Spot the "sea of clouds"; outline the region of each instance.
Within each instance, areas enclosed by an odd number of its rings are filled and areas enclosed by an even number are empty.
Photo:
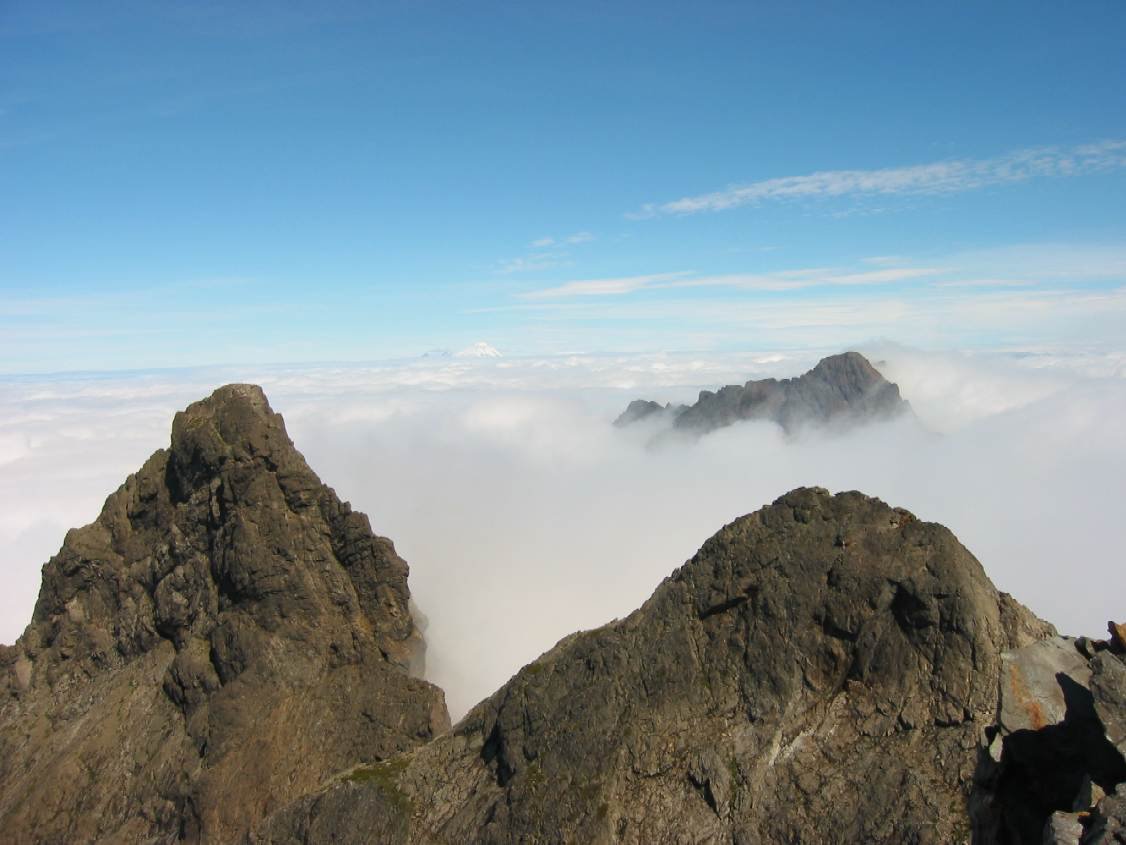
[[[373,365],[270,367],[0,378],[0,642],[14,642],[31,616],[42,563],[58,550],[67,528],[92,521],[106,496],[155,449],[167,444],[172,413],[230,380],[261,383],[297,445],[323,480],[363,511],[411,564],[411,588],[428,618],[428,677],[443,687],[455,718],[566,634],[626,615],[722,525],[802,484],[863,491],[948,526],[982,562],[993,581],[1067,633],[1101,635],[1109,618],[1123,618],[1126,467],[1126,355],[1104,351],[1044,350],[927,353],[885,343],[860,348],[911,402],[917,416],[843,432],[809,431],[788,439],[771,423],[743,423],[694,441],[654,437],[654,425],[615,429],[611,422],[633,397],[691,403],[698,390],[758,377],[799,375],[832,349],[780,353],[473,359],[427,358]]]

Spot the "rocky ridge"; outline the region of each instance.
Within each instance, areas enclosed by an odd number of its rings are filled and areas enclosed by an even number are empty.
[[[47,563],[32,622],[15,646],[0,648],[0,831],[8,842],[233,842],[274,808],[320,786],[326,777],[360,759],[382,759],[417,746],[449,727],[442,692],[407,671],[422,658],[422,640],[409,609],[408,569],[389,540],[373,535],[366,517],[353,511],[312,473],[258,387],[232,384],[175,416],[169,449],[158,451],[108,499],[95,523],[68,533],[60,552]]]
[[[0,829],[6,842],[462,843],[569,842],[1048,842],[1072,845],[1126,841],[1126,627],[1112,625],[1107,641],[1065,638],[991,583],[979,563],[947,529],[863,495],[801,488],[723,528],[628,618],[565,638],[450,728],[440,690],[416,678],[423,643],[411,616],[406,563],[308,468],[258,388],[233,384],[176,415],[170,449],[159,451],[108,500],[96,523],[69,533],[61,551],[48,564],[32,623],[14,647],[0,647]]]
[[[822,359],[812,370],[796,378],[780,380],[772,378],[748,381],[743,385],[728,385],[716,391],[701,391],[694,405],[661,405],[650,400],[634,400],[615,421],[615,426],[621,427],[647,419],[665,419],[677,431],[698,435],[745,420],[767,420],[775,422],[790,434],[807,425],[852,424],[890,418],[909,411],[909,404],[901,398],[897,386],[889,382],[858,352],[847,352]]]
[[[1122,702],[1111,695],[1095,698],[1117,716],[1081,728],[1080,760],[1061,778],[1052,755],[1029,764],[1021,742],[1052,726],[1018,727],[997,709],[1000,690],[1014,663],[1044,647],[1077,650],[1013,599],[992,587],[981,566],[947,529],[859,494],[803,488],[722,529],[628,618],[563,640],[467,715],[449,734],[393,760],[362,766],[269,818],[252,839],[257,843],[361,842],[375,829],[381,842],[421,843],[610,842],[1037,842],[1058,807],[1070,810],[1084,781],[1112,793],[1121,776],[1102,726],[1121,726]],[[1105,647],[1098,658],[1110,673],[1122,670],[1122,656]],[[1080,828],[1099,842],[1095,815],[1088,811]],[[1095,809],[1111,828],[1111,795]],[[1105,755],[1106,769],[1083,762],[1093,750]]]
[[[999,717],[995,726],[987,729],[988,755],[978,773],[979,792],[987,796],[996,828],[986,831],[985,841],[1035,841],[1039,836],[1052,845],[1075,845],[1092,842],[1126,842],[1126,644],[1126,627],[1110,622],[1108,640],[1054,636],[1003,655]]]

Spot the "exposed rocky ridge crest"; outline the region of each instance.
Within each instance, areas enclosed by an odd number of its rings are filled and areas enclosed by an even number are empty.
[[[174,417],[170,449],[158,451],[108,499],[95,523],[69,532],[62,548],[47,564],[31,624],[16,644],[0,652],[0,829],[8,841],[233,841],[271,809],[319,785],[326,776],[357,759],[381,759],[416,745],[449,726],[441,691],[406,671],[422,654],[422,640],[410,613],[406,566],[389,540],[372,535],[368,521],[321,483],[289,440],[282,421],[256,385],[228,385]]]
[[[698,435],[745,420],[771,420],[791,434],[805,425],[851,424],[890,418],[909,411],[909,404],[901,398],[897,386],[889,382],[859,353],[851,351],[822,359],[813,369],[796,378],[751,380],[742,385],[729,385],[714,391],[703,390],[693,405],[662,405],[649,400],[634,400],[614,422],[620,427],[646,419],[665,418],[675,430]]]

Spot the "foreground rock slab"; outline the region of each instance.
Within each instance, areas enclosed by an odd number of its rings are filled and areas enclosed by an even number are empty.
[[[409,610],[408,569],[389,540],[373,535],[366,517],[353,511],[312,473],[258,387],[232,384],[175,416],[169,449],[158,451],[108,499],[94,524],[69,532],[60,552],[47,563],[32,622],[14,647],[0,647],[0,840],[7,842],[233,842],[272,810],[322,785],[326,777],[358,760],[382,760],[417,746],[449,726],[442,692],[407,672],[421,658],[422,642]]]

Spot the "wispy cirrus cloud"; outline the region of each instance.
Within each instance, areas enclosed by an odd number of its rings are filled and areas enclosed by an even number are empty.
[[[686,197],[662,203],[649,203],[626,215],[633,220],[662,216],[679,216],[719,211],[774,201],[892,195],[939,195],[966,192],[994,185],[1026,181],[1033,178],[1074,176],[1126,167],[1126,140],[1107,140],[1100,142],[1070,147],[1045,147],[1017,150],[998,157],[986,159],[956,159],[902,167],[861,170],[830,170],[733,185],[720,190]]]
[[[934,286],[938,288],[986,288],[1009,287],[1026,287],[1039,283],[1031,281],[1018,279],[990,278],[974,278],[968,279],[943,280],[934,282]]]
[[[595,240],[595,236],[591,233],[587,231],[582,231],[569,235],[560,237],[550,236],[541,237],[533,241],[529,244],[530,248],[537,249],[546,248],[559,245],[573,245],[585,243]]]
[[[496,270],[504,275],[537,271],[571,264],[569,248],[596,240],[595,235],[587,231],[581,231],[564,236],[546,236],[535,239],[528,244],[529,252],[523,256],[501,259],[496,263]]]
[[[560,285],[528,292],[521,295],[525,299],[555,299],[573,297],[623,295],[646,289],[704,288],[709,287],[764,291],[787,291],[820,286],[853,286],[890,284],[934,276],[942,271],[936,268],[890,267],[881,269],[853,272],[830,268],[807,268],[769,273],[702,274],[687,272],[672,272],[656,274],[568,281]]]
[[[560,285],[520,294],[523,299],[542,299],[578,296],[602,296],[626,294],[645,288],[669,286],[678,280],[682,280],[690,274],[683,272],[670,272],[655,274],[576,280],[568,281]]]
[[[528,255],[502,259],[498,260],[496,268],[498,273],[507,274],[513,274],[539,271],[561,266],[567,263],[567,257],[564,253],[556,252],[541,252],[532,253]]]

